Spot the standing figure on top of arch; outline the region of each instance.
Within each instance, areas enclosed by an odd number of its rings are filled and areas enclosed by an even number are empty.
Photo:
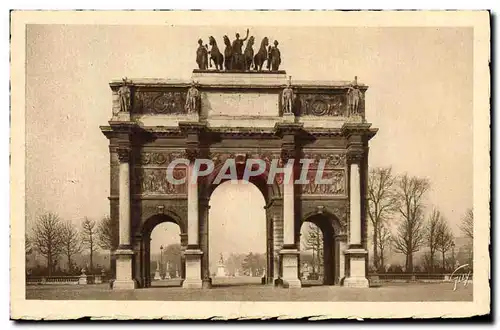
[[[359,112],[359,108],[361,100],[362,102],[363,95],[361,91],[357,82],[357,76],[355,76],[355,78],[354,82],[349,85],[347,93],[348,99],[348,106],[349,116],[355,116],[360,115]]]
[[[249,29],[247,29],[245,38],[244,39],[240,39],[240,37],[239,33],[236,33],[236,39],[233,41],[232,46],[232,70],[244,70],[244,60],[242,52],[243,42],[247,40],[249,33]]]
[[[185,107],[185,109],[188,114],[191,113],[198,113],[199,109],[200,93],[196,87],[196,83],[193,81],[187,93]]]
[[[278,48],[278,44],[279,44],[277,40],[275,40],[274,43],[274,47],[269,46],[269,52],[268,50],[269,55],[268,59],[267,68],[272,71],[278,71],[281,63],[281,56],[280,52]]]
[[[118,90],[119,104],[120,108],[120,112],[130,112],[131,102],[131,93],[130,88],[128,85],[128,81],[126,77],[122,79],[123,83],[122,84]]]
[[[288,115],[293,114],[293,110],[294,94],[293,90],[291,86],[291,77],[290,77],[287,84],[287,87],[283,90],[282,95],[282,107],[283,113],[284,115]]]
[[[199,44],[196,54],[196,61],[200,70],[207,70],[208,66],[208,52],[206,44],[204,47],[202,39],[198,39],[198,46]]]
[[[209,36],[209,43],[211,47],[210,52],[209,50],[210,55],[209,60],[209,66],[212,67],[212,60],[213,62],[216,70],[222,70],[223,68],[223,60],[224,62],[223,56],[219,49],[217,45],[217,43],[213,36]]]
[[[227,70],[231,70],[232,68],[232,58],[233,56],[231,43],[227,35],[224,35],[223,40],[225,45],[224,54],[224,69]]]

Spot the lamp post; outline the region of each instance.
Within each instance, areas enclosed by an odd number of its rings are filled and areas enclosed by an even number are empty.
[[[456,268],[455,267],[455,242],[453,242],[451,243],[452,253],[452,269]]]
[[[160,248],[160,273],[162,276],[163,270],[163,245],[161,245]]]

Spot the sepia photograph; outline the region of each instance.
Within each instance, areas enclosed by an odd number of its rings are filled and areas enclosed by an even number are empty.
[[[464,317],[490,313],[490,139],[490,87],[489,83],[490,19],[488,11],[408,12],[177,11],[165,12],[12,11],[11,16],[11,319],[71,319],[80,317],[141,319],[250,318],[280,317],[297,318],[317,316],[327,318]]]

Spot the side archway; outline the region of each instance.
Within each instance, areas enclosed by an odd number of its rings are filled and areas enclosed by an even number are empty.
[[[319,273],[322,275],[322,279],[321,283],[324,285],[333,285],[338,283],[339,275],[341,273],[340,266],[340,247],[337,237],[344,234],[345,229],[338,217],[337,217],[333,211],[325,207],[320,206],[316,210],[306,213],[301,224],[301,229],[309,223],[313,224],[320,230],[321,236],[321,244],[318,244],[321,248],[322,259],[320,264],[322,268]],[[301,237],[301,241],[303,242],[305,238]],[[300,266],[303,267],[304,265],[301,261]],[[307,279],[303,278],[305,283],[307,283]],[[303,270],[298,272],[304,274]],[[312,279],[317,279],[313,276]]]
[[[136,256],[137,260],[136,265],[137,272],[139,276],[136,277],[140,287],[151,287],[152,281],[152,275],[155,271],[155,269],[151,269],[151,234],[156,227],[164,223],[171,223],[177,225],[179,228],[180,236],[179,240],[181,245],[181,264],[179,277],[184,279],[184,260],[182,250],[184,247],[184,243],[185,229],[180,217],[174,212],[170,210],[160,210],[163,212],[150,215],[143,223],[139,229],[140,235],[140,248]]]

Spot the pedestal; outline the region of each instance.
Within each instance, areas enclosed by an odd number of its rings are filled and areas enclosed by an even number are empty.
[[[283,117],[283,122],[288,123],[294,123],[295,121],[295,115],[292,113],[284,113],[282,119]]]
[[[348,272],[347,276],[344,281],[344,286],[348,287],[365,288],[369,288],[369,282],[366,276],[366,268],[365,270],[366,263],[366,259],[368,252],[363,249],[349,249],[345,251],[346,262],[348,262]]]
[[[80,285],[86,285],[88,283],[87,280],[87,276],[84,274],[80,275],[80,277],[78,283]]]
[[[113,288],[118,290],[123,289],[135,289],[137,286],[135,281],[132,277],[132,258],[135,253],[131,250],[122,249],[122,250],[115,250],[116,260],[116,279],[113,283]]]
[[[185,258],[185,274],[186,276],[183,282],[183,288],[202,288],[201,269],[201,261],[202,251],[197,249],[189,249],[184,252]]]
[[[296,249],[282,249],[280,252],[282,260],[282,281],[283,287],[288,288],[301,288],[301,282],[298,277],[298,261],[299,251]]]

